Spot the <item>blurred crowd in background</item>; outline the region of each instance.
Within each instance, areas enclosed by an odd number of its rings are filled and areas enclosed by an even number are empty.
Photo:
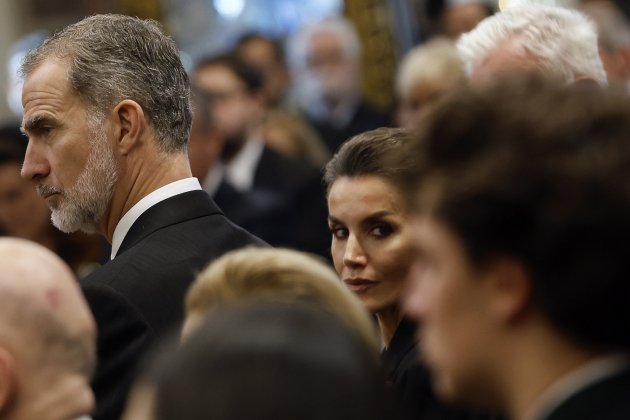
[[[625,3],[606,0],[538,1],[580,10],[505,8],[528,1],[419,0],[275,1],[122,0],[62,1],[32,0],[11,5],[15,43],[6,45],[6,105],[0,132],[0,235],[30,240],[42,246],[2,238],[0,250],[15,257],[0,260],[13,277],[49,284],[19,261],[38,261],[68,283],[56,293],[32,285],[31,290],[49,311],[62,297],[76,304],[51,322],[58,327],[75,318],[74,338],[81,337],[83,388],[90,377],[96,400],[95,420],[119,418],[126,404],[128,419],[186,419],[217,410],[230,419],[252,418],[264,409],[268,418],[359,419],[489,419],[497,413],[521,419],[524,408],[495,396],[509,380],[520,399],[531,362],[533,377],[556,381],[545,373],[562,364],[562,374],[594,361],[600,375],[621,371],[628,382],[626,311],[625,283],[625,248],[617,246],[627,232],[625,187],[604,188],[611,176],[627,179],[625,142],[630,86],[630,25]],[[65,230],[99,230],[103,236],[59,232],[49,220],[64,228],[62,204],[78,191],[42,182],[79,164],[66,159],[85,151],[66,133],[94,122],[75,122],[37,95],[70,66],[56,55],[64,48],[39,49],[26,70],[29,117],[22,122],[20,62],[28,50],[39,46],[50,33],[89,14],[108,12],[156,19],[177,44],[163,69],[138,60],[139,68],[179,74],[179,95],[150,93],[186,104],[189,74],[192,109],[190,136],[180,135],[181,149],[165,151],[157,128],[186,132],[185,123],[142,119],[133,153],[124,145],[97,149],[99,127],[109,127],[107,118],[99,122],[83,172],[103,204],[99,218]],[[176,183],[175,193],[148,206],[129,223],[111,192],[134,184],[133,174],[150,186],[159,171],[173,170],[173,179],[138,200],[130,207]],[[153,24],[124,16],[98,16],[76,24],[88,33],[76,45],[99,32],[121,37],[121,27],[166,47],[174,45]],[[196,195],[221,208],[207,217],[221,218],[223,225],[196,225],[196,217],[179,214],[178,203]],[[448,294],[448,280],[468,278],[451,267],[491,274],[511,281],[483,292],[463,281]],[[102,339],[89,317],[68,272],[52,255],[63,259],[83,287]],[[518,79],[477,94],[503,76],[527,73],[550,79]],[[146,350],[174,330],[179,336],[151,358]],[[475,400],[470,412],[443,402],[433,389],[459,403]],[[113,182],[105,188],[109,167],[90,172],[100,159],[112,161]],[[113,38],[125,59],[154,51],[125,50],[122,38]],[[52,103],[74,98],[75,80],[59,78],[70,87]],[[63,115],[58,126],[48,127],[46,113]],[[193,182],[187,168],[207,194],[180,185]],[[46,136],[52,130],[67,143],[57,146]],[[68,355],[72,340],[61,340],[59,355]],[[448,263],[430,265],[435,255],[451,255]],[[422,342],[425,360],[418,357],[418,334],[430,338]],[[187,219],[151,230],[161,219]],[[91,412],[94,401],[83,401],[79,414]],[[176,115],[169,105],[160,107],[162,118]],[[600,275],[611,283],[601,288],[591,283]],[[580,310],[599,292],[587,317]],[[545,414],[545,400],[530,409]],[[87,116],[93,108],[68,107]],[[139,372],[140,376],[127,403],[127,393]],[[595,240],[571,241],[582,233]],[[264,303],[248,307],[234,304],[255,301]],[[458,366],[471,360],[471,372]],[[390,398],[386,383],[398,392]]]
[[[0,232],[39,241],[60,254],[82,275],[108,258],[107,244],[83,235],[71,236],[61,235],[47,223],[47,208],[18,172],[23,139],[19,131],[21,85],[17,69],[22,56],[65,22],[91,12],[127,12],[158,19],[178,43],[193,85],[195,117],[188,150],[193,174],[233,221],[275,246],[286,246],[311,252],[330,258],[325,202],[321,196],[321,169],[346,138],[382,126],[413,127],[418,118],[443,95],[466,84],[466,73],[453,41],[509,2],[471,1],[312,1],[231,1],[109,2],[105,1],[77,2],[59,0],[49,3],[34,1],[12,6],[26,27],[41,25],[6,48],[6,99],[13,112],[4,111],[1,149]],[[611,85],[628,90],[630,75],[630,25],[620,9],[608,0],[564,1],[586,13],[599,28],[600,53]],[[25,208],[39,208],[40,217],[26,217]],[[77,256],[75,240],[87,244]]]

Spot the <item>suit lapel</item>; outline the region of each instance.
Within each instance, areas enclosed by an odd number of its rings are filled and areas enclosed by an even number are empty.
[[[133,224],[124,239],[117,255],[121,254],[152,233],[164,227],[183,222],[189,220],[213,214],[222,214],[220,210],[205,191],[196,190],[177,195],[160,202],[151,207],[140,216]]]

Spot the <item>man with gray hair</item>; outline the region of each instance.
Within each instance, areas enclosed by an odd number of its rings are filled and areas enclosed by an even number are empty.
[[[377,111],[365,102],[361,92],[361,43],[355,28],[349,20],[342,18],[333,18],[304,26],[288,40],[287,51],[287,59],[293,80],[292,97],[296,107],[318,131],[332,154],[342,143],[353,135],[389,124],[389,118],[384,114]]]
[[[96,330],[94,321],[71,270],[62,260],[51,251],[33,242],[15,238],[0,238],[0,343],[0,419],[70,420],[89,415],[94,405],[94,398],[90,385],[90,379],[96,363]]]
[[[262,244],[258,239],[229,222],[192,176],[186,150],[191,121],[189,81],[174,43],[154,22],[118,15],[98,15],[87,18],[60,31],[26,56],[22,68],[24,83],[22,98],[24,111],[23,128],[29,139],[22,172],[23,177],[34,180],[38,191],[51,208],[53,224],[63,231],[100,232],[112,245],[112,260],[83,281],[82,285],[99,327],[98,350],[99,363],[93,384],[97,400],[95,419],[114,419],[119,417],[135,366],[149,343],[182,322],[183,297],[195,273],[212,260],[229,250],[252,244]]]
[[[560,7],[529,4],[509,7],[502,12],[485,19],[472,31],[461,36],[457,46],[472,83],[484,83],[506,74],[516,72],[537,72],[554,78],[565,83],[573,83],[580,80],[591,80],[600,85],[606,85],[607,77],[599,56],[596,30],[586,17],[579,12]]]

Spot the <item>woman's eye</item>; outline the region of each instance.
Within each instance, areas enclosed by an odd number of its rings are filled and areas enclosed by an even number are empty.
[[[376,225],[371,229],[370,233],[374,236],[381,238],[384,238],[390,236],[393,231],[393,229],[391,225],[384,223],[380,223]]]
[[[348,234],[348,230],[346,228],[342,227],[330,227],[330,230],[333,236],[337,239],[343,239],[347,238]]]

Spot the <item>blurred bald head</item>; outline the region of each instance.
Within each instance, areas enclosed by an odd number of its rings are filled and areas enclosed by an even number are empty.
[[[93,405],[93,397],[89,383],[95,363],[95,323],[72,272],[61,259],[49,250],[35,243],[15,238],[0,238],[0,418],[72,419],[89,413]]]

